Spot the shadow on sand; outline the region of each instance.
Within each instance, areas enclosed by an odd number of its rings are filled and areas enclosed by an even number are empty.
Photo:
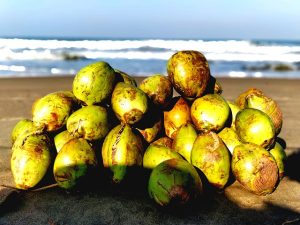
[[[15,194],[4,203],[0,208],[0,224],[113,224],[151,224],[155,225],[164,224],[209,224],[248,225],[252,224],[267,225],[272,224],[293,225],[300,224],[300,217],[299,213],[291,208],[286,208],[280,205],[264,202],[264,208],[259,210],[241,207],[237,205],[234,201],[226,197],[224,193],[218,193],[214,190],[206,189],[205,193],[201,199],[189,206],[178,210],[169,210],[160,208],[149,199],[147,191],[147,184],[149,171],[133,170],[127,181],[120,185],[113,185],[107,180],[93,178],[93,184],[81,189],[68,192],[57,187],[39,192],[28,192],[21,194]],[[300,148],[295,153],[289,156],[287,160],[286,175],[289,179],[300,181]],[[261,198],[258,196],[253,196],[253,198]]]

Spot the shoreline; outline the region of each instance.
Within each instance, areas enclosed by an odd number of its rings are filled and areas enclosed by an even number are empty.
[[[285,77],[283,76],[266,77],[262,76],[231,76],[227,74],[222,74],[214,75],[212,74],[215,78],[220,79],[259,79],[266,80],[264,79],[284,80],[300,80],[300,70],[299,72],[299,76],[294,77],[288,76]],[[75,73],[73,74],[58,74],[38,75],[17,75],[1,76],[0,74],[0,82],[1,80],[18,79],[33,79],[46,78],[44,79],[53,78],[66,78],[73,77],[77,74]],[[141,78],[145,78],[154,74],[144,75],[134,75],[128,74],[131,76],[132,76],[137,79]],[[162,74],[164,73],[161,74],[167,76],[167,74]]]

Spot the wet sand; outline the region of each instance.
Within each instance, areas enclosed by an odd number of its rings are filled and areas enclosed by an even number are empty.
[[[221,193],[211,193],[202,201],[188,210],[175,213],[165,212],[154,205],[149,199],[144,185],[136,183],[135,187],[113,188],[99,184],[88,190],[74,193],[55,188],[38,192],[29,192],[13,195],[2,204],[0,200],[0,224],[285,224],[300,224],[300,138],[300,105],[298,88],[300,87],[300,80],[268,79],[223,78],[219,80],[223,88],[223,96],[229,100],[234,100],[238,94],[251,87],[262,89],[265,93],[277,101],[282,109],[284,118],[282,131],[279,136],[286,144],[286,151],[288,156],[287,169],[287,175],[281,182],[273,194],[266,196],[256,196],[246,191],[236,182],[227,188]],[[17,121],[23,118],[31,118],[31,106],[36,99],[48,93],[60,90],[71,90],[73,77],[43,78],[0,78],[0,184],[13,186],[13,182],[10,171],[10,132]],[[0,198],[8,190],[2,187],[0,191]],[[142,79],[137,77],[138,82]],[[139,187],[144,187],[142,191]]]

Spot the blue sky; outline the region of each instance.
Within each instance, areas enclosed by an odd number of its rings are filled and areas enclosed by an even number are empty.
[[[270,39],[300,39],[300,0],[205,0],[131,0],[47,0],[0,0],[0,36],[30,36],[75,37],[136,38],[223,38]]]

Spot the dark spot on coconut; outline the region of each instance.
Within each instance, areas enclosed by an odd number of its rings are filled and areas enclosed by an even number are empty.
[[[161,170],[161,172],[165,174],[170,175],[177,169],[170,164],[169,165],[169,161],[166,167],[165,165]]]
[[[167,147],[172,148],[172,142],[173,142],[171,138],[167,137],[163,137],[153,142],[152,143],[152,144],[160,146],[164,146]]]
[[[204,163],[203,161],[201,167],[198,168],[202,170],[202,171],[206,171],[213,167],[214,166],[212,162],[211,164],[211,162],[206,160]]]
[[[236,153],[237,157],[238,161],[239,160],[243,159],[243,155],[241,151],[237,151],[237,155]]]
[[[57,113],[53,112],[51,112],[51,116],[54,121],[57,121],[59,117],[58,117]]]
[[[256,171],[255,176],[253,183],[253,187],[252,187],[254,192],[259,195],[264,195],[272,192],[274,189],[276,185],[278,178],[278,168],[275,162],[271,160],[268,156],[262,155],[262,156],[259,162],[258,167]]]
[[[170,192],[171,200],[170,204],[172,205],[173,204],[177,205],[178,204],[184,204],[188,202],[190,198],[190,196],[188,192],[186,191],[184,186],[180,185],[176,185],[174,186],[173,186]]]
[[[124,117],[124,122],[127,123],[132,124],[140,120],[143,114],[143,112],[141,110],[133,108],[134,109],[132,109],[128,112],[125,113],[123,119]]]
[[[169,190],[158,180],[157,182],[158,186],[159,186],[169,194],[170,194]]]
[[[178,160],[174,159],[170,160],[167,161],[167,166],[168,164],[171,168],[172,166],[173,171],[174,169],[175,171],[178,164]]]
[[[224,172],[221,172],[220,175],[220,179],[226,178],[225,177],[225,176]]]
[[[22,189],[26,190],[30,188],[30,186],[23,184],[18,184],[17,186],[21,188]]]
[[[139,130],[139,131],[147,142],[148,139],[150,137],[148,136],[148,132],[144,130]]]
[[[216,162],[221,160],[222,158],[222,157],[219,153],[218,151],[211,151],[213,152],[209,152],[211,153],[206,156],[208,156],[207,160],[210,162]]]
[[[125,91],[128,93],[129,97],[130,100],[133,101],[135,100],[137,92],[138,91],[132,88],[128,89]]]
[[[41,155],[43,153],[43,149],[39,146],[37,146],[34,148],[34,152],[38,155]]]
[[[212,183],[213,186],[219,189],[221,189],[225,186],[224,185],[217,183]]]
[[[125,160],[126,160],[125,164],[128,165],[132,164],[128,161],[130,161],[130,154],[134,151],[131,151],[135,148],[132,147],[133,143],[126,143],[126,156]]]
[[[112,163],[113,165],[117,163],[116,159],[115,161],[115,156],[117,152],[117,148],[118,150],[117,146],[121,138],[121,136],[124,130],[126,125],[122,125],[117,134],[116,139],[112,147]]]
[[[58,182],[62,182],[70,180],[71,177],[72,179],[72,175],[71,172],[60,172],[55,174],[56,179]]]

